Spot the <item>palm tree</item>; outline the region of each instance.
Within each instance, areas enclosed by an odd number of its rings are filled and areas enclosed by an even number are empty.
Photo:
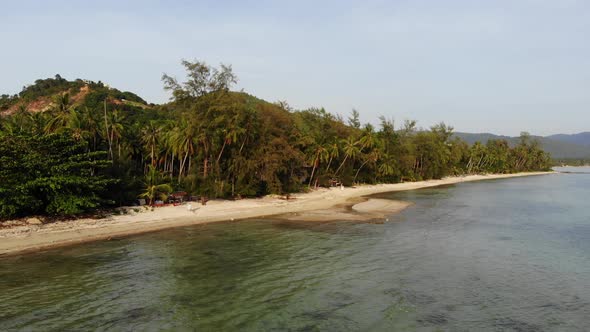
[[[46,125],[48,120],[46,115],[42,112],[37,112],[33,113],[29,113],[29,117],[28,115],[30,125],[30,129],[33,134],[38,134],[36,135],[42,134]]]
[[[223,138],[223,144],[217,158],[216,163],[219,164],[222,155],[226,146],[231,144],[237,141],[238,137],[245,133],[245,129],[238,126],[237,121],[237,116],[234,117],[228,127],[227,127],[222,130]]]
[[[59,112],[63,112],[67,111],[70,107],[70,98],[69,93],[66,92],[53,98],[53,107],[55,111]]]
[[[366,156],[365,160],[361,165],[357,171],[353,180],[353,183],[357,181],[356,180],[358,176],[361,169],[369,162],[376,163],[380,156],[379,155],[378,151],[375,150]]]
[[[209,135],[204,131],[199,131],[197,135],[196,140],[200,143],[202,147],[203,159],[203,178],[206,179],[208,175],[209,151],[210,153],[211,146],[210,135]]]
[[[179,182],[185,169],[190,170],[190,162],[195,152],[196,128],[192,123],[183,119],[181,122],[176,134],[173,139],[174,139],[176,149],[180,160],[182,153],[185,156],[181,159],[179,173]]]
[[[58,131],[62,130],[66,128],[70,130],[74,139],[78,141],[85,141],[89,133],[85,127],[83,117],[73,108],[68,111],[69,115],[67,119],[66,127],[62,127],[61,129],[58,129]]]
[[[115,142],[118,150],[118,158],[121,159],[121,145],[120,141],[122,137],[124,129],[123,123],[122,123],[125,117],[121,114],[119,110],[114,110],[110,116],[110,125],[109,123],[110,131],[110,142]],[[111,158],[114,159],[112,151],[111,149]]]
[[[80,112],[80,116],[82,117],[83,127],[85,127],[87,132],[88,138],[92,140],[92,150],[96,150],[98,141],[101,135],[101,126],[100,121],[95,117],[97,116],[95,112],[91,111],[88,107],[84,107]]]
[[[155,149],[160,137],[161,128],[156,121],[153,120],[148,123],[148,125],[141,130],[141,140],[146,150],[150,151],[151,161],[151,165],[156,166]]]
[[[68,125],[69,120],[72,114],[69,110],[63,110],[55,110],[50,112],[50,118],[47,122],[44,128],[44,131],[46,134],[58,132],[59,131]]]
[[[44,133],[53,133],[57,132],[63,128],[67,126],[69,118],[71,115],[70,108],[71,108],[69,95],[67,92],[62,94],[58,95],[53,98],[52,107],[49,112],[51,116],[49,120],[46,124],[44,128]]]
[[[158,199],[165,201],[169,193],[173,191],[173,188],[168,184],[158,184],[161,178],[161,175],[157,169],[151,164],[146,175],[145,186],[144,192],[139,195],[139,197],[148,199],[148,205],[152,205],[155,200]]]
[[[380,176],[390,176],[394,174],[395,172],[395,168],[394,170],[393,164],[391,160],[384,160],[386,161],[382,161],[379,166],[377,171]]]
[[[324,147],[320,145],[317,145],[313,152],[314,152],[314,156],[312,161],[313,165],[311,175],[309,180],[308,187],[311,187],[311,184],[314,178],[315,172],[319,165],[320,161],[325,161],[329,158],[329,154],[328,150]]]
[[[329,157],[328,164],[327,164],[325,172],[328,173],[332,162],[334,159],[339,157],[339,153],[340,149],[338,144],[336,143],[332,143],[334,144],[328,144],[326,147]]]
[[[177,156],[178,148],[176,145],[177,138],[179,134],[179,127],[171,122],[166,126],[166,130],[162,136],[162,142],[164,146],[166,162],[167,160],[167,156],[170,155],[170,160],[167,164],[165,161],[164,171],[169,173],[171,181],[174,174],[174,167],[176,156]]]
[[[375,145],[377,141],[377,137],[374,128],[371,124],[366,124],[360,139],[359,142],[362,150],[363,149],[369,149],[375,146]]]
[[[335,174],[339,174],[338,173],[348,159],[349,157],[354,159],[358,154],[360,150],[358,146],[360,142],[353,140],[355,139],[351,136],[345,140],[343,141],[344,149],[345,156],[342,162],[336,171]]]

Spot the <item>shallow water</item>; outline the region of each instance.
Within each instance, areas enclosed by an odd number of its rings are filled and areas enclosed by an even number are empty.
[[[262,330],[323,331],[371,330],[380,331],[584,331],[590,323],[590,174],[558,174],[553,175],[478,182],[378,196],[412,201],[417,203],[384,223],[337,222],[321,223],[290,222],[270,219],[194,226],[127,238],[52,250],[41,253],[0,259],[0,330],[38,330],[49,331],[78,330],[149,330],[258,331]]]

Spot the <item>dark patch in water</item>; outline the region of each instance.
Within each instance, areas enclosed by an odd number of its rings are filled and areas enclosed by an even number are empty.
[[[126,311],[125,316],[126,316],[131,319],[135,319],[146,315],[146,311],[148,311],[144,308],[136,308]]]
[[[408,289],[405,289],[401,291],[403,298],[409,303],[415,305],[421,305],[419,306],[431,304],[436,302],[435,298],[429,295],[421,293],[416,292]]]
[[[550,309],[553,311],[558,311],[567,312],[578,311],[590,305],[588,302],[584,302],[581,298],[577,296],[573,296],[572,300],[565,302],[561,304],[553,303],[548,303],[538,306],[541,308],[545,308]]]
[[[296,331],[306,332],[317,331],[321,331],[317,326],[312,324],[313,325],[308,325],[301,328]]]
[[[191,296],[176,294],[172,294],[174,295],[170,296],[170,301],[174,303],[188,304],[192,302],[193,302],[193,300]]]
[[[354,298],[350,295],[342,292],[332,292],[328,294],[328,295],[331,300],[342,302],[348,302],[352,300]]]
[[[495,319],[492,324],[500,331],[506,331],[506,330],[518,332],[538,332],[544,330],[538,325],[532,324],[521,321],[508,317],[503,318]]]
[[[135,309],[128,310],[121,314],[122,315],[109,320],[102,326],[104,327],[108,326],[112,327],[117,325],[135,320],[146,317],[148,314],[146,308],[133,308]]]
[[[383,293],[388,295],[395,296],[399,296],[400,293],[399,289],[393,288],[389,289],[387,289],[383,291]]]
[[[443,325],[447,323],[448,319],[446,315],[442,313],[434,313],[423,317],[419,319],[416,321],[423,325]]]

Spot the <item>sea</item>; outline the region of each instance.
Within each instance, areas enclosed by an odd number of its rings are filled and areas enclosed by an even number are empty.
[[[374,197],[414,202],[401,213],[370,221],[297,222],[275,218],[253,219],[193,226],[0,258],[0,331],[590,331],[590,168],[558,168],[567,173],[482,181],[401,192],[381,194]]]

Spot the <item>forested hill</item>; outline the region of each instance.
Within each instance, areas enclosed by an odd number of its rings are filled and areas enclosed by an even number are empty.
[[[575,135],[554,135],[545,137],[539,136],[532,136],[532,138],[538,141],[543,150],[550,154],[555,159],[590,159],[590,133],[583,133]],[[510,146],[516,146],[520,141],[519,137],[513,137],[496,135],[488,133],[473,133],[455,132],[454,135],[464,140],[471,145],[477,142],[481,142],[485,143],[489,140],[495,140],[499,139],[507,141]]]
[[[579,145],[584,146],[590,147],[590,132],[581,132],[583,133],[573,134],[558,134],[546,137],[553,140],[567,142]]]
[[[425,180],[453,175],[484,173],[506,173],[549,169],[550,158],[531,137],[525,135],[512,147],[504,140],[494,140],[470,146],[463,140],[451,137],[454,129],[443,122],[426,130],[418,130],[415,121],[407,121],[400,127],[383,117],[377,126],[360,123],[358,112],[353,111],[346,120],[321,108],[294,110],[285,102],[271,103],[242,92],[232,92],[231,87],[237,80],[230,66],[211,67],[202,62],[182,61],[187,73],[184,82],[164,74],[162,78],[164,89],[171,91],[171,101],[163,105],[150,105],[133,93],[119,91],[103,84],[82,80],[68,81],[59,77],[37,81],[15,96],[2,96],[0,123],[0,220],[33,214],[50,215],[70,215],[107,207],[132,204],[142,197],[149,204],[168,201],[172,192],[205,198],[239,198],[300,191],[333,184],[388,183]]]
[[[148,105],[145,100],[133,93],[127,91],[123,92],[108,86],[99,81],[95,82],[87,80],[79,79],[72,81],[63,78],[58,74],[53,78],[41,79],[37,80],[32,84],[24,87],[20,93],[13,95],[4,94],[0,95],[0,115],[8,115],[13,114],[19,111],[36,112],[45,112],[60,107],[64,108],[73,107],[85,107],[94,108],[105,101],[110,104],[120,107],[131,107],[148,108],[152,106]]]

